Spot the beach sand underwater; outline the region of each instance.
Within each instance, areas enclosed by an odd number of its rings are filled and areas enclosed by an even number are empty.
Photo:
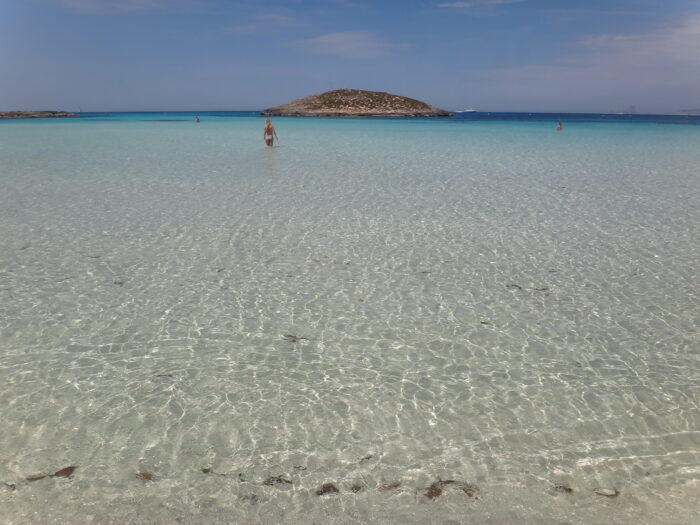
[[[566,121],[562,133],[554,130],[557,120],[371,119],[275,118],[279,141],[270,149],[262,141],[262,118],[252,114],[202,116],[198,125],[192,115],[111,115],[72,119],[0,122],[0,502],[2,523],[298,523],[691,524],[700,521],[700,305],[698,287],[700,203],[700,126],[649,122]]]

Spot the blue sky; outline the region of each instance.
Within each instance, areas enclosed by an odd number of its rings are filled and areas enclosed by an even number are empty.
[[[415,0],[289,0],[285,1],[209,0],[0,0],[0,110],[22,109],[105,110],[210,110],[261,109],[311,94],[344,87],[386,91],[414,97],[447,109],[475,108],[486,111],[619,111],[635,104],[639,112],[664,112],[700,108],[700,0],[471,0],[467,1]]]

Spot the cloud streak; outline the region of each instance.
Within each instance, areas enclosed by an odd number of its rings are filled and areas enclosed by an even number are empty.
[[[470,1],[462,1],[441,3],[437,5],[440,8],[465,9],[477,7],[483,7],[519,3],[525,0],[472,0]]]
[[[274,30],[290,29],[307,25],[305,21],[285,11],[269,11],[267,12],[260,12],[253,15],[244,23],[228,27],[226,31],[236,34],[248,34]]]
[[[486,70],[481,72],[479,81],[487,83],[492,89],[490,96],[517,101],[522,105],[530,100],[530,107],[548,103],[568,107],[591,104],[596,100],[609,100],[611,107],[599,109],[603,111],[634,104],[651,111],[665,111],[700,106],[700,26],[700,14],[686,16],[681,22],[640,34],[603,34],[586,37],[580,43],[580,52],[552,65],[534,65]]]
[[[44,0],[45,2],[58,5],[79,13],[107,15],[116,14],[124,14],[173,9],[177,9],[185,7],[191,7],[195,5],[194,0]]]
[[[317,37],[300,41],[301,46],[308,51],[318,54],[334,55],[342,58],[361,59],[381,58],[389,55],[394,52],[409,49],[413,46],[406,43],[392,43],[385,40],[374,33],[366,31],[346,31],[325,34]]]

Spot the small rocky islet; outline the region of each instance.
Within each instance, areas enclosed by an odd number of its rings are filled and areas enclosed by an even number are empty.
[[[377,117],[441,117],[452,116],[450,112],[434,107],[415,99],[388,93],[355,89],[338,89],[294,100],[290,103],[263,110],[260,115],[271,116],[329,116],[333,117],[344,116]]]
[[[75,114],[69,112],[59,111],[8,111],[4,112],[0,112],[0,119],[18,119],[41,118],[66,118],[75,117]]]

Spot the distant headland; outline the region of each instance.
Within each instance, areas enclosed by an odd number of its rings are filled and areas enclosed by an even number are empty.
[[[389,116],[404,117],[426,117],[451,116],[450,112],[437,108],[417,100],[384,92],[380,92],[352,89],[339,89],[298,99],[287,104],[263,110],[260,115],[276,116],[362,116],[385,117]]]
[[[74,117],[76,114],[60,111],[10,111],[8,112],[0,112],[0,119],[15,119],[38,118],[59,118]]]

